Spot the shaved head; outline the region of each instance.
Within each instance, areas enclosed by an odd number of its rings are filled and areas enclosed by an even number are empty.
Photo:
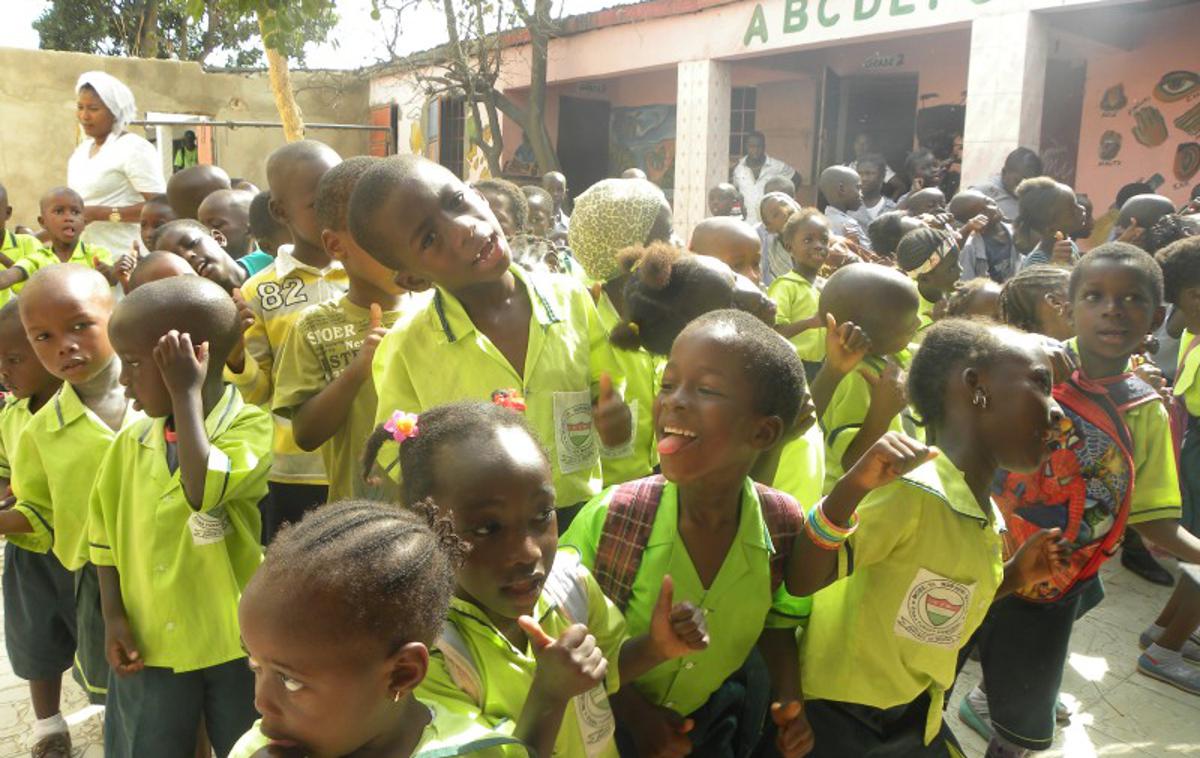
[[[18,299],[24,311],[36,308],[39,301],[48,298],[60,299],[69,298],[81,301],[96,298],[112,307],[113,299],[112,290],[103,276],[90,267],[72,263],[60,263],[38,269],[25,285]]]
[[[288,143],[272,152],[268,158],[267,165],[268,182],[274,191],[275,186],[285,179],[284,174],[299,164],[313,162],[322,162],[331,166],[341,162],[341,157],[329,146],[321,142],[313,140],[301,140],[294,142]]]
[[[227,190],[232,187],[228,174],[218,166],[210,165],[197,165],[186,168],[171,176],[167,183],[167,196],[169,204],[179,218],[197,219],[200,204],[211,194],[219,190]]]
[[[1174,204],[1169,198],[1155,194],[1140,194],[1130,198],[1122,205],[1116,226],[1122,229],[1129,227],[1133,219],[1137,220],[1138,226],[1145,228],[1151,227],[1164,216],[1175,212]]]
[[[190,334],[194,346],[208,341],[210,349],[210,371],[222,371],[224,362],[241,333],[237,309],[229,295],[217,284],[198,276],[174,276],[147,282],[128,294],[117,306],[109,325],[110,333],[121,335],[121,339],[148,346],[154,346],[162,336],[173,330]]]

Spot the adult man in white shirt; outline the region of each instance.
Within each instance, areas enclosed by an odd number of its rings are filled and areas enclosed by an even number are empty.
[[[753,225],[760,223],[759,206],[764,194],[767,181],[774,177],[782,177],[795,182],[796,171],[786,163],[770,157],[766,154],[765,137],[761,132],[754,132],[745,139],[747,154],[739,160],[732,173],[732,183],[736,186],[742,197],[747,221]]]

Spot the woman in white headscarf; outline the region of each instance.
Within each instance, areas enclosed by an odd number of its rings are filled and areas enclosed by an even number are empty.
[[[157,150],[145,139],[125,129],[137,113],[134,96],[127,86],[113,76],[98,70],[81,74],[76,84],[78,120],[86,137],[71,156],[68,165],[68,185],[82,195],[85,205],[84,219],[87,225],[81,238],[86,242],[108,248],[116,257],[131,250],[139,236],[139,220],[143,203],[153,195],[166,192],[162,163]]]

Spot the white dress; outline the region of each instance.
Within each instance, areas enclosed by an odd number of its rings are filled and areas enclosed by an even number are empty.
[[[86,138],[71,155],[68,165],[68,185],[82,196],[85,205],[123,207],[144,202],[143,193],[165,193],[165,182],[161,160],[154,146],[138,135],[125,132],[114,138],[110,136],[94,155],[90,155],[95,140]],[[96,221],[87,225],[81,237],[85,242],[105,247],[117,257],[130,250],[133,242],[139,238],[139,224]]]

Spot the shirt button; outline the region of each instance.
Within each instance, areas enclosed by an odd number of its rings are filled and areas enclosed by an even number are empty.
[[[170,632],[174,630],[175,626],[174,622],[167,622],[165,626],[166,631]]]
[[[668,708],[673,708],[676,704],[672,701],[668,701],[664,703],[664,706]]]
[[[695,664],[693,661],[688,661],[684,663],[683,668],[685,670],[690,670],[694,668]]]
[[[155,571],[158,573],[164,573],[166,570],[166,566],[161,564],[155,567]]]

